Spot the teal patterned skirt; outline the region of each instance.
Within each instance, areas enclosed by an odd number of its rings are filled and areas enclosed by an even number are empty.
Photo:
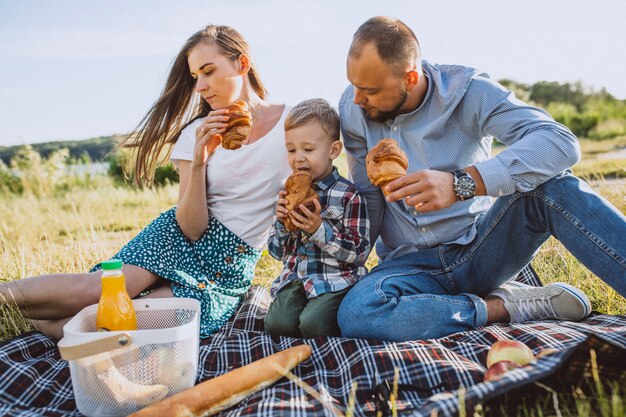
[[[199,241],[192,241],[185,237],[175,219],[176,206],[159,216],[121,249],[113,258],[120,259],[126,264],[136,265],[170,281],[174,296],[194,298],[201,302],[200,333],[201,337],[207,337],[225,324],[234,313],[240,301],[251,286],[256,265],[261,255],[260,251],[250,246],[210,215],[207,229]],[[102,269],[99,263],[91,271]]]

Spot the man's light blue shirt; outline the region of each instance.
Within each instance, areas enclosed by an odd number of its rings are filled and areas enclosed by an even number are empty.
[[[371,243],[380,237],[376,245],[377,254],[383,259],[404,255],[420,249],[448,243],[467,244],[474,239],[476,232],[475,219],[492,205],[492,198],[520,191],[529,191],[580,160],[580,150],[577,138],[564,126],[554,121],[547,112],[518,100],[513,93],[474,69],[455,65],[432,65],[423,61],[423,69],[428,81],[428,89],[422,104],[415,110],[383,123],[369,120],[362,109],[354,101],[354,90],[351,85],[344,91],[339,104],[342,134],[347,154],[351,179],[367,200],[371,224]],[[385,201],[380,189],[372,185],[367,176],[365,162],[366,153],[382,138],[393,138],[407,154],[409,161],[408,172],[428,169],[448,172],[473,165],[478,169],[485,184],[488,195],[458,202],[442,210],[420,214],[402,201],[391,203]],[[509,146],[495,157],[491,157],[492,137]]]

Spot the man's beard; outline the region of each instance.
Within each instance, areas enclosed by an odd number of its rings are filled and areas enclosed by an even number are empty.
[[[367,112],[365,113],[370,120],[381,123],[385,122],[388,120],[393,120],[398,116],[400,108],[404,105],[408,97],[408,92],[402,90],[401,97],[398,103],[392,110],[388,111],[382,111],[378,110],[378,112],[374,115]]]

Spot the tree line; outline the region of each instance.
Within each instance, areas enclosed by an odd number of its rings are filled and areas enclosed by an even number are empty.
[[[543,81],[532,84],[525,84],[503,78],[500,83],[507,88],[513,91],[519,99],[545,109],[559,122],[569,127],[577,136],[594,140],[601,140],[626,135],[626,100],[619,100],[603,89],[596,91],[585,87],[581,82],[571,83],[563,83]],[[32,148],[45,159],[53,152],[60,149],[68,149],[70,161],[105,161],[120,140],[122,136],[114,135],[78,141],[62,141],[32,144]],[[12,157],[20,146],[0,147],[0,160],[9,165]]]
[[[102,136],[100,137],[77,141],[62,141],[39,143],[29,145],[44,158],[48,158],[52,153],[61,149],[68,149],[69,158],[75,163],[96,161],[104,161],[113,150],[121,138],[118,136]],[[22,145],[16,146],[0,146],[0,159],[9,166],[11,159]]]
[[[567,126],[576,136],[593,140],[602,140],[612,138],[626,134],[626,100],[619,100],[603,89],[596,91],[584,87],[581,82],[571,83],[563,83],[542,81],[529,85],[505,79],[498,82],[515,92],[516,96],[522,100],[547,110],[555,120]]]

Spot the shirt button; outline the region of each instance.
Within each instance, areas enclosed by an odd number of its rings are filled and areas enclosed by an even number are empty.
[[[233,260],[231,256],[226,256],[225,261],[225,263],[230,264],[234,261]]]
[[[213,280],[208,280],[209,284],[214,285],[215,283],[215,281]]]
[[[216,273],[215,271],[215,275],[214,273],[215,278],[220,279],[222,276],[222,272],[218,271]]]
[[[241,244],[239,246],[238,244],[237,251],[240,253],[244,253],[246,251],[245,247]]]
[[[397,131],[397,126],[393,126],[393,130],[396,131]]]
[[[306,243],[304,244],[308,243],[308,240],[310,240],[306,237],[304,237],[301,239],[302,243]]]
[[[197,286],[199,289],[203,289],[206,288],[206,284],[202,283],[198,283]]]
[[[413,212],[414,217],[415,216],[419,215],[418,214],[418,213],[415,209]]]
[[[423,233],[426,233],[427,230],[426,227],[422,227],[421,230]]]
[[[498,196],[503,196],[504,194],[505,193],[501,190],[498,191]]]

